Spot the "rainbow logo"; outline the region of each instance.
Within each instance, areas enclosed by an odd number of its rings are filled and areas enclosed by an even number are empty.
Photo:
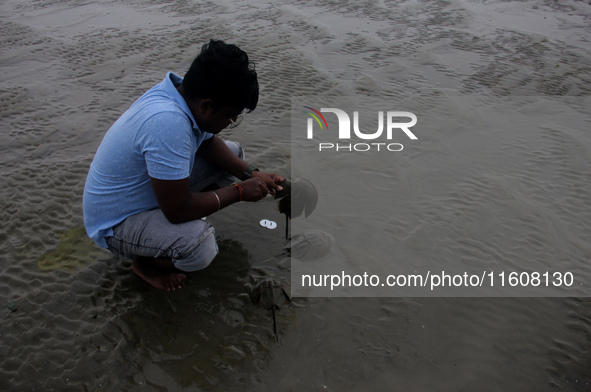
[[[317,122],[320,126],[322,130],[323,129],[323,125],[320,120],[321,118],[323,122],[327,129],[328,131],[328,126],[326,121],[322,114],[317,110],[311,107],[306,106],[302,106],[305,108],[310,110],[311,111],[306,111],[304,112],[312,116]],[[311,121],[311,120],[312,119],[308,120]]]

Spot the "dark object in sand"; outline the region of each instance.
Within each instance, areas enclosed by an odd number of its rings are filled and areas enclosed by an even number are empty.
[[[289,227],[289,219],[298,217],[304,213],[306,218],[310,215],[316,207],[318,199],[318,193],[314,185],[307,180],[302,179],[291,182],[286,180],[279,184],[283,187],[283,190],[276,193],[275,198],[280,199],[278,202],[278,211],[286,215],[286,239],[288,239]]]
[[[267,310],[272,310],[273,318],[273,330],[277,344],[280,345],[279,335],[277,329],[276,310],[291,302],[291,298],[289,292],[289,285],[276,278],[270,277],[266,277],[257,282],[255,285],[247,285],[247,287],[250,291],[250,298],[254,304]]]

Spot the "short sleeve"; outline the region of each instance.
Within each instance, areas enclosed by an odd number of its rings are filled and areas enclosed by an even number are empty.
[[[176,112],[161,112],[150,117],[142,126],[137,136],[137,145],[145,160],[149,176],[157,179],[168,180],[177,180],[189,177],[192,159],[194,138],[190,119],[186,115]]]

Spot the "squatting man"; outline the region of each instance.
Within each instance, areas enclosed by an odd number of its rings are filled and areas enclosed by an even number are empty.
[[[203,218],[231,204],[241,201],[253,202],[282,189],[278,184],[284,180],[279,174],[262,172],[245,161],[243,148],[237,143],[224,140],[217,136],[222,130],[239,125],[245,111],[253,111],[257,106],[259,94],[257,74],[246,53],[236,46],[212,40],[202,48],[183,78],[169,71],[163,81],[146,92],[115,122],[105,135],[90,167],[83,194],[84,223],[89,237],[100,246],[119,256],[132,258],[132,269],[137,275],[156,288],[169,291],[181,288],[187,279],[185,273],[207,268],[218,252],[214,230]]]

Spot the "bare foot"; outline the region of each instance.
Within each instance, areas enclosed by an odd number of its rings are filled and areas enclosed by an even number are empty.
[[[174,271],[179,271],[173,268],[172,264],[169,260],[170,268],[163,268],[163,263],[167,262],[163,260],[142,258],[132,260],[132,269],[135,274],[154,287],[161,290],[170,291],[182,288],[187,279],[186,275]]]

